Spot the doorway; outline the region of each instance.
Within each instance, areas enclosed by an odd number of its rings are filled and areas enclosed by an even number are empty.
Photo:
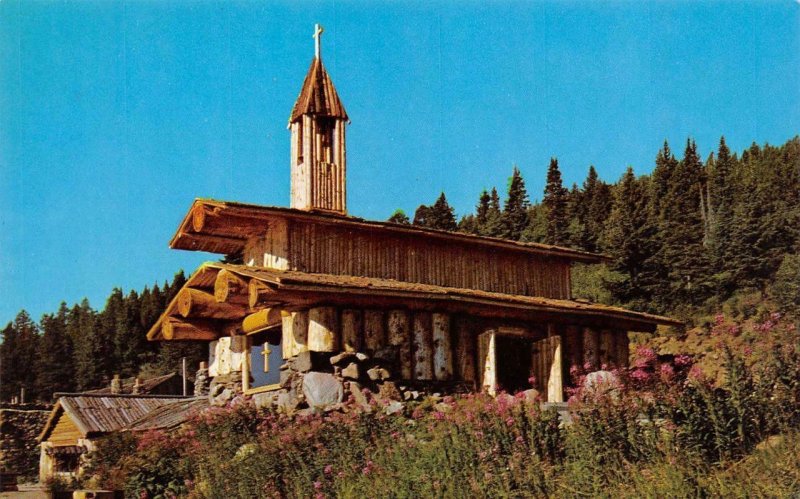
[[[531,388],[529,380],[532,373],[532,339],[520,337],[499,335],[496,339],[496,352],[497,374],[496,384],[499,389],[511,394]]]

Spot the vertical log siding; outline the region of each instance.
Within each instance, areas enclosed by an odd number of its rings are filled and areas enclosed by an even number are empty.
[[[374,277],[460,288],[470,288],[503,293],[563,299],[570,299],[569,261],[500,251],[487,248],[466,248],[439,241],[399,236],[388,237],[367,229],[357,230],[329,225],[293,221],[287,229],[269,231],[261,244],[247,243],[244,262],[270,266],[280,264],[281,268],[313,273]],[[268,255],[274,250],[285,254],[273,256]],[[281,240],[274,243],[267,241],[272,237]]]

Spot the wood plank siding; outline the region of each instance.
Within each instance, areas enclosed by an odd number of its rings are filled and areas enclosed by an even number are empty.
[[[570,262],[566,259],[533,255],[525,253],[499,251],[495,248],[460,246],[437,240],[428,240],[366,229],[287,220],[288,227],[268,231],[262,238],[251,238],[245,246],[244,261],[250,265],[315,273],[372,277],[458,288],[477,289],[508,294],[564,299],[570,299]]]

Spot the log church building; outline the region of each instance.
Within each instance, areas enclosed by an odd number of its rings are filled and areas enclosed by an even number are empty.
[[[218,253],[240,263],[206,263],[196,270],[146,336],[152,341],[206,341],[210,349],[208,375],[212,380],[212,395],[222,392],[252,394],[257,400],[314,406],[321,378],[340,399],[366,388],[387,398],[408,399],[407,391],[431,390],[440,392],[474,390],[516,392],[534,387],[546,402],[563,402],[571,366],[585,366],[589,370],[628,366],[629,351],[628,331],[653,332],[658,325],[680,325],[671,319],[571,298],[570,268],[573,263],[603,263],[607,257],[573,249],[442,231],[408,225],[365,220],[348,215],[346,204],[346,129],[350,119],[320,56],[320,27],[316,27],[316,52],[288,120],[291,140],[291,206],[287,208],[203,199],[195,199],[169,244],[173,249]]]

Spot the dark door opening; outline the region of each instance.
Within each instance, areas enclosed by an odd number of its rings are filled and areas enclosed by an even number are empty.
[[[511,336],[497,336],[495,341],[496,355],[497,382],[498,388],[511,394],[531,388],[530,382],[532,362],[532,340]]]

